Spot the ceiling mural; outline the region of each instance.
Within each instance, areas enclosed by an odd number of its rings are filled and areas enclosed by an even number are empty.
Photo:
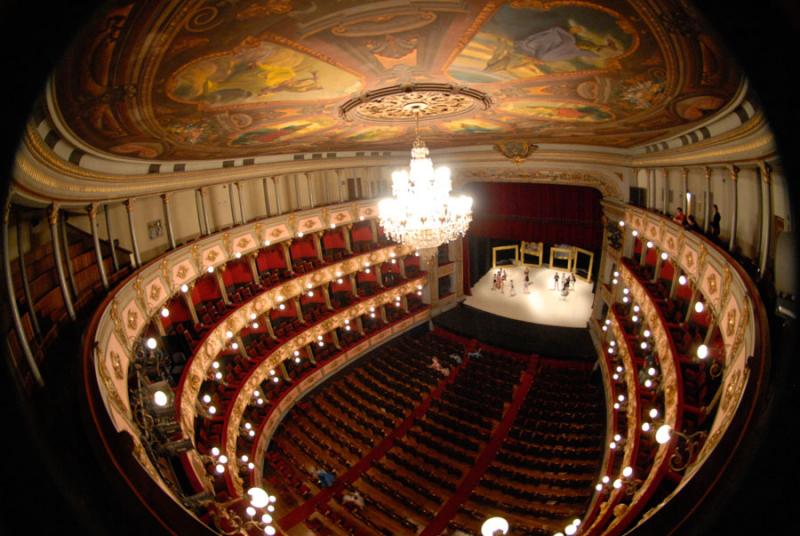
[[[398,96],[373,99],[356,114],[339,113],[343,104],[386,87],[452,87],[453,93],[440,100],[443,112],[427,116],[421,126],[427,144],[435,148],[527,140],[537,143],[570,143],[625,147],[642,144],[686,128],[716,112],[732,99],[741,81],[740,71],[717,41],[680,0],[515,0],[491,2],[472,0],[386,0],[378,3],[355,0],[173,0],[145,0],[136,2],[114,2],[98,12],[54,74],[54,93],[62,121],[75,137],[96,150],[130,158],[167,161],[247,157],[298,152],[406,149],[414,138],[413,122],[380,120],[382,105],[404,103]],[[482,106],[473,105],[463,97],[465,87],[487,97]]]

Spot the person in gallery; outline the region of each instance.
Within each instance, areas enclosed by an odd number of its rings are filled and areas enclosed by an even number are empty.
[[[678,206],[676,213],[672,218],[673,222],[678,223],[676,224],[684,225],[686,218],[682,208]]]
[[[685,228],[688,230],[695,232],[702,233],[702,230],[698,223],[693,215],[688,215],[686,219]]]
[[[713,212],[709,228],[710,234],[713,239],[718,239],[720,231],[720,226],[721,216],[719,212],[718,205],[714,204],[713,207]]]

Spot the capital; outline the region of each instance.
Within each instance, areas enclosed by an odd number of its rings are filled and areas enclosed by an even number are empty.
[[[705,168],[704,166],[705,178],[710,181],[712,173],[712,168],[708,166],[706,166]]]
[[[164,193],[160,195],[165,205],[168,204],[170,199],[171,195],[170,193]]]
[[[731,165],[733,164],[727,166],[728,169],[730,173],[730,179],[734,181],[738,180],[738,174],[740,170],[740,168],[735,165]]]
[[[771,173],[772,169],[770,165],[765,161],[758,161],[758,168],[762,179],[765,183],[769,184],[771,181]]]
[[[50,207],[48,211],[48,218],[50,225],[56,225],[58,222],[59,214],[59,210],[58,206],[54,202]]]
[[[90,219],[90,220],[94,220],[96,218],[97,212],[97,208],[98,208],[96,203],[91,203],[87,208],[87,212]]]
[[[134,211],[134,199],[128,199],[124,201],[124,204],[126,208],[126,209],[129,213]]]

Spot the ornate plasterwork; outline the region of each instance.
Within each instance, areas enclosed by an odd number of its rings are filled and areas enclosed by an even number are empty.
[[[434,119],[444,119],[464,114],[478,108],[489,109],[492,100],[483,92],[470,88],[450,84],[426,83],[422,84],[398,85],[369,91],[344,103],[339,109],[340,116],[345,119],[357,118],[365,121],[392,122],[415,121],[418,115],[421,120]]]
[[[614,183],[620,180],[581,171],[550,170],[499,169],[472,168],[459,170],[459,178],[462,184],[477,181],[492,181],[546,183],[567,184],[592,187],[600,191],[604,197],[612,197],[621,198],[621,185]]]

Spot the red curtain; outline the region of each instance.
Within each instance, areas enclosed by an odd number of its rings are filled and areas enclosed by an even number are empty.
[[[292,259],[296,260],[301,259],[313,258],[317,256],[316,249],[312,237],[304,237],[293,242],[290,247],[290,252]]]
[[[345,249],[345,242],[340,229],[335,229],[337,230],[326,231],[323,236],[323,246],[326,250],[329,249]]]
[[[222,273],[223,281],[227,287],[236,284],[248,283],[252,282],[252,273],[245,259],[240,259],[227,263],[226,268]]]
[[[534,241],[542,241],[548,244],[568,244],[595,251],[602,247],[601,193],[593,188],[567,185],[515,183],[482,183],[469,183],[464,189],[473,199],[473,220],[468,231],[471,235],[487,238]]]
[[[257,259],[257,268],[262,272],[268,269],[285,268],[285,261],[283,253],[277,246],[264,250],[263,248],[259,253]]]
[[[217,282],[213,274],[207,274],[197,279],[193,288],[192,289],[192,299],[195,304],[201,303],[205,301],[223,299]]]

